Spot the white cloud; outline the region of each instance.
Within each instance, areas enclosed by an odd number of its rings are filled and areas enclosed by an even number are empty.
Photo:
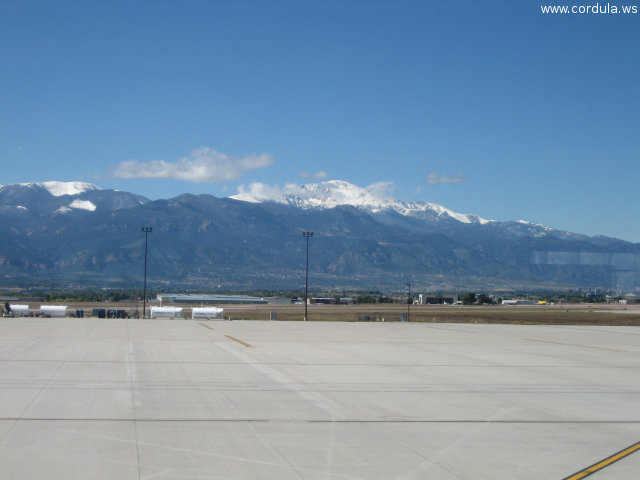
[[[322,180],[328,178],[328,174],[324,171],[319,171],[315,173],[314,173],[309,172],[304,170],[300,172],[300,177],[306,179],[313,179]]]
[[[167,178],[184,180],[196,183],[217,183],[237,179],[250,170],[270,166],[274,161],[272,156],[267,154],[252,154],[239,157],[232,157],[207,147],[203,147],[192,151],[189,157],[180,158],[174,164],[163,160],[154,160],[147,162],[140,162],[134,159],[122,162],[114,167],[113,176],[120,178]]]
[[[451,177],[444,175],[439,176],[437,172],[432,172],[427,176],[426,183],[430,184],[453,183],[460,183],[466,181],[465,177],[462,173],[458,173],[455,177]]]
[[[388,181],[386,182],[378,182],[370,185],[366,187],[366,190],[374,197],[380,200],[393,200],[393,192],[397,186],[392,182]]]
[[[243,201],[260,202],[273,200],[281,197],[283,193],[279,186],[272,186],[259,182],[253,182],[247,188],[244,184],[237,187],[237,194],[231,197],[232,198],[242,199]]]
[[[305,190],[304,186],[294,183],[288,183],[282,188],[276,185],[269,185],[259,182],[253,182],[247,187],[244,185],[239,185],[237,194],[230,198],[234,198],[257,203],[267,201],[279,200],[288,195],[297,195],[304,194]]]

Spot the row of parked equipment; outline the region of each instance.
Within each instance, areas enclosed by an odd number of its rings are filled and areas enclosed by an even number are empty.
[[[3,316],[8,317],[21,317],[32,316],[55,317],[65,317],[67,314],[67,306],[51,305],[42,305],[38,311],[30,311],[29,306],[20,304],[11,304],[7,302],[4,305],[4,309]]]
[[[28,316],[53,317],[58,317],[62,318],[67,316],[68,306],[52,305],[41,305],[39,311],[30,310],[28,305],[9,304],[5,303],[3,316],[10,317],[24,317]],[[133,317],[138,318],[139,314],[136,310],[132,315],[124,309],[110,309],[98,308],[92,310],[92,316],[97,318],[122,319]],[[219,307],[193,307],[191,313],[191,319],[201,319],[222,318],[224,310]],[[167,307],[155,306],[150,308],[150,314],[151,318],[182,318],[183,307]],[[77,309],[69,313],[71,318],[84,318],[84,309]]]

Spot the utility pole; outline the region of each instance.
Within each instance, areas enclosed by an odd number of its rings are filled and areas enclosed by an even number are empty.
[[[308,304],[308,270],[309,260],[308,262],[309,256],[309,238],[313,236],[314,232],[303,231],[302,233],[306,240],[306,264],[305,287],[305,308],[304,321],[308,320],[307,312]]]
[[[145,318],[146,312],[146,288],[147,266],[147,262],[148,240],[148,234],[152,231],[152,227],[142,227],[141,229],[145,234],[145,249],[144,272],[144,277],[143,300],[143,314],[142,318]]]
[[[408,286],[408,292],[407,311],[407,322],[411,321],[410,320],[410,313],[411,295],[411,288],[410,283],[405,284]]]

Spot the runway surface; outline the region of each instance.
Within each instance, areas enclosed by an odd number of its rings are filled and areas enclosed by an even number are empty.
[[[54,319],[5,319],[0,319],[0,479],[385,479],[578,479],[589,466],[598,466],[590,479],[634,479],[640,469],[640,417],[640,329],[633,327],[542,326],[457,324],[143,320]],[[602,461],[621,451],[615,461]]]

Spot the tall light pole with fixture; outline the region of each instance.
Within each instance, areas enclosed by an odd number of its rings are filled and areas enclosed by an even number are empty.
[[[145,249],[144,272],[144,277],[143,300],[143,318],[145,318],[146,312],[146,286],[147,266],[147,262],[148,240],[148,233],[152,232],[152,227],[142,227],[141,229],[145,234]]]
[[[305,287],[305,310],[304,321],[307,321],[308,317],[307,315],[308,301],[308,267],[309,261],[308,263],[309,253],[309,238],[313,236],[314,232],[303,231],[302,233],[306,240],[306,264]]]
[[[410,320],[410,313],[411,295],[411,290],[410,283],[405,284],[408,286],[408,292],[407,311],[407,322],[411,321]]]

